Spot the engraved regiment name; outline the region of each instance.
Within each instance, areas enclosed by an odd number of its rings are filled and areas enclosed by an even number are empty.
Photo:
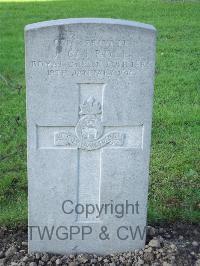
[[[101,117],[102,110],[101,105],[94,97],[90,97],[80,105],[80,110],[79,114],[81,116],[75,128],[75,134],[66,131],[58,132],[54,132],[54,146],[61,146],[76,147],[80,149],[88,150],[92,150],[99,149],[107,145],[118,146],[122,146],[124,143],[125,134],[118,132],[110,132],[103,135],[104,131],[104,128],[102,124]]]

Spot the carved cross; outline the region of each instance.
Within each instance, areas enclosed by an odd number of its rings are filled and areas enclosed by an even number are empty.
[[[78,173],[77,203],[86,204],[98,204],[100,207],[101,201],[101,174],[103,165],[103,154],[104,150],[135,148],[140,147],[141,149],[142,141],[142,125],[132,127],[128,126],[118,127],[120,126],[104,127],[103,122],[104,90],[104,84],[102,84],[98,99],[96,99],[91,89],[90,96],[85,98],[80,97],[79,116],[79,120],[74,126],[66,127],[67,126],[57,127],[55,131],[51,133],[54,137],[54,140],[50,147],[44,143],[40,148],[54,148],[77,149],[78,162],[77,169]],[[87,219],[81,215],[77,216],[77,222],[87,221],[88,222],[99,221],[97,220],[95,214]],[[41,127],[44,132],[49,131],[48,127]],[[46,137],[49,133],[44,133]]]

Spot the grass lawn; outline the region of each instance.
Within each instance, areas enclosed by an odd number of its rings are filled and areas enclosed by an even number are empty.
[[[199,124],[200,118],[199,102],[200,80],[200,2],[195,1],[117,0],[80,0],[50,1],[5,1],[0,1],[0,145],[0,225],[5,224],[27,223],[27,184],[26,161],[26,130],[25,107],[24,48],[23,28],[27,24],[45,20],[75,17],[104,17],[134,20],[155,25],[158,31],[157,44],[157,54],[152,143],[152,152],[150,170],[150,183],[148,217],[150,222],[182,220],[194,222],[200,221],[200,183],[198,173],[200,163],[198,159],[200,132]]]

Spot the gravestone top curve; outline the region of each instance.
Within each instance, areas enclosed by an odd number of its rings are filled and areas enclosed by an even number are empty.
[[[110,24],[135,27],[135,28],[139,28],[154,31],[156,31],[155,27],[149,24],[142,23],[133,21],[117,19],[105,18],[70,18],[68,19],[62,19],[46,21],[35,23],[29,24],[25,26],[25,31],[31,30],[48,27],[54,26],[58,26],[70,24],[83,24],[81,23],[88,24]]]

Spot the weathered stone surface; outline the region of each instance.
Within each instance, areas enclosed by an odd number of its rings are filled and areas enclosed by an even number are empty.
[[[121,251],[131,250],[143,247],[145,242],[145,235],[143,231],[146,224],[146,218],[148,183],[148,174],[151,132],[152,104],[155,51],[155,30],[152,26],[134,22],[106,19],[69,19],[45,22],[28,25],[25,30],[26,38],[26,74],[27,96],[29,205],[29,251],[64,253],[79,253],[84,252],[104,254]],[[138,226],[141,232],[142,238],[139,233]],[[102,207],[102,212],[97,210]]]

